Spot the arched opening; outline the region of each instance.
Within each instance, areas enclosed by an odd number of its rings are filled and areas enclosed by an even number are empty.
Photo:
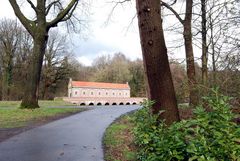
[[[89,106],[93,106],[95,104],[91,102],[90,104],[89,102]]]
[[[106,104],[105,102],[105,105],[109,105],[108,101]]]
[[[75,105],[77,105],[77,103],[75,102],[72,103]]]
[[[133,105],[136,105],[138,103],[134,102],[133,101]]]
[[[86,106],[86,104],[85,103],[81,103],[80,106]]]
[[[129,101],[128,103],[127,101],[126,105],[130,105]]]
[[[120,102],[119,105],[124,105],[124,103],[122,102]]]
[[[112,102],[112,105],[116,105],[118,104],[114,102],[113,104]]]
[[[99,103],[97,103],[97,106],[101,106],[102,105],[99,101]]]

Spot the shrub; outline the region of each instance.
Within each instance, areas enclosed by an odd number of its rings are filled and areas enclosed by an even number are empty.
[[[136,143],[139,147],[138,159],[144,161],[169,161],[182,160],[215,161],[222,160],[226,161],[235,160],[239,160],[240,156],[240,127],[233,122],[234,114],[232,113],[228,104],[228,97],[220,95],[217,90],[213,90],[213,94],[211,96],[204,98],[207,110],[201,106],[197,107],[194,111],[195,116],[194,119],[188,120],[183,120],[180,122],[174,123],[168,127],[164,124],[164,121],[159,123],[157,116],[151,114],[150,109],[153,103],[151,101],[143,103],[143,108],[135,113],[135,123],[134,134]]]

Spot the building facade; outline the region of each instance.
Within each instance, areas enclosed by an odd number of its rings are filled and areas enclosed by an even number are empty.
[[[68,97],[71,98],[130,98],[130,88],[128,84],[129,83],[123,84],[110,83],[94,82],[90,82],[76,81],[72,81],[72,79],[69,80],[68,89]]]

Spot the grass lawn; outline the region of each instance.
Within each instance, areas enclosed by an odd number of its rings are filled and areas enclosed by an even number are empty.
[[[79,112],[84,110],[85,109],[73,108],[48,108],[46,107],[56,106],[54,107],[61,106],[68,106],[73,104],[67,102],[61,101],[39,101],[39,104],[41,108],[31,110],[27,109],[19,109],[18,106],[19,108],[21,102],[19,101],[0,101],[0,129],[16,128],[28,126],[30,124],[38,122],[43,122],[49,120],[51,120],[51,118],[55,118],[60,117],[66,115],[68,115]]]
[[[131,116],[132,114],[128,115],[126,115],[120,118],[116,121],[110,126],[106,130],[103,143],[104,143],[105,155],[105,160],[108,161],[133,161],[137,160],[136,157],[136,148],[133,143],[133,136],[132,132],[133,126],[133,122]]]
[[[74,104],[71,104],[71,103],[60,100],[56,101],[43,100],[39,100],[39,103],[40,107],[44,107],[57,106],[71,106]],[[5,108],[16,108],[20,106],[21,101],[0,101],[0,109]]]
[[[29,124],[34,123],[39,121],[43,122],[47,120],[52,117],[57,117],[63,115],[68,115],[79,112],[84,110],[85,109],[69,108],[41,108],[32,110],[24,109],[16,109],[18,108],[10,109],[1,109],[0,107],[0,129],[11,128],[16,128],[28,126]]]

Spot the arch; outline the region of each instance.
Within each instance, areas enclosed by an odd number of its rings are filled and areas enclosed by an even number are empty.
[[[94,106],[94,104],[95,103],[91,102],[90,101],[89,106]]]
[[[86,106],[86,104],[84,103],[80,103],[80,106]]]
[[[124,105],[124,103],[122,102],[120,102],[119,105]]]
[[[128,103],[127,101],[126,105],[130,105],[129,101]]]
[[[112,102],[112,105],[116,105],[118,104],[114,102],[113,104]]]
[[[133,101],[132,105],[136,105],[138,103],[134,102]]]
[[[98,101],[97,106],[101,106],[102,104],[103,103],[99,102]]]
[[[106,105],[110,105],[107,101],[105,104]]]

